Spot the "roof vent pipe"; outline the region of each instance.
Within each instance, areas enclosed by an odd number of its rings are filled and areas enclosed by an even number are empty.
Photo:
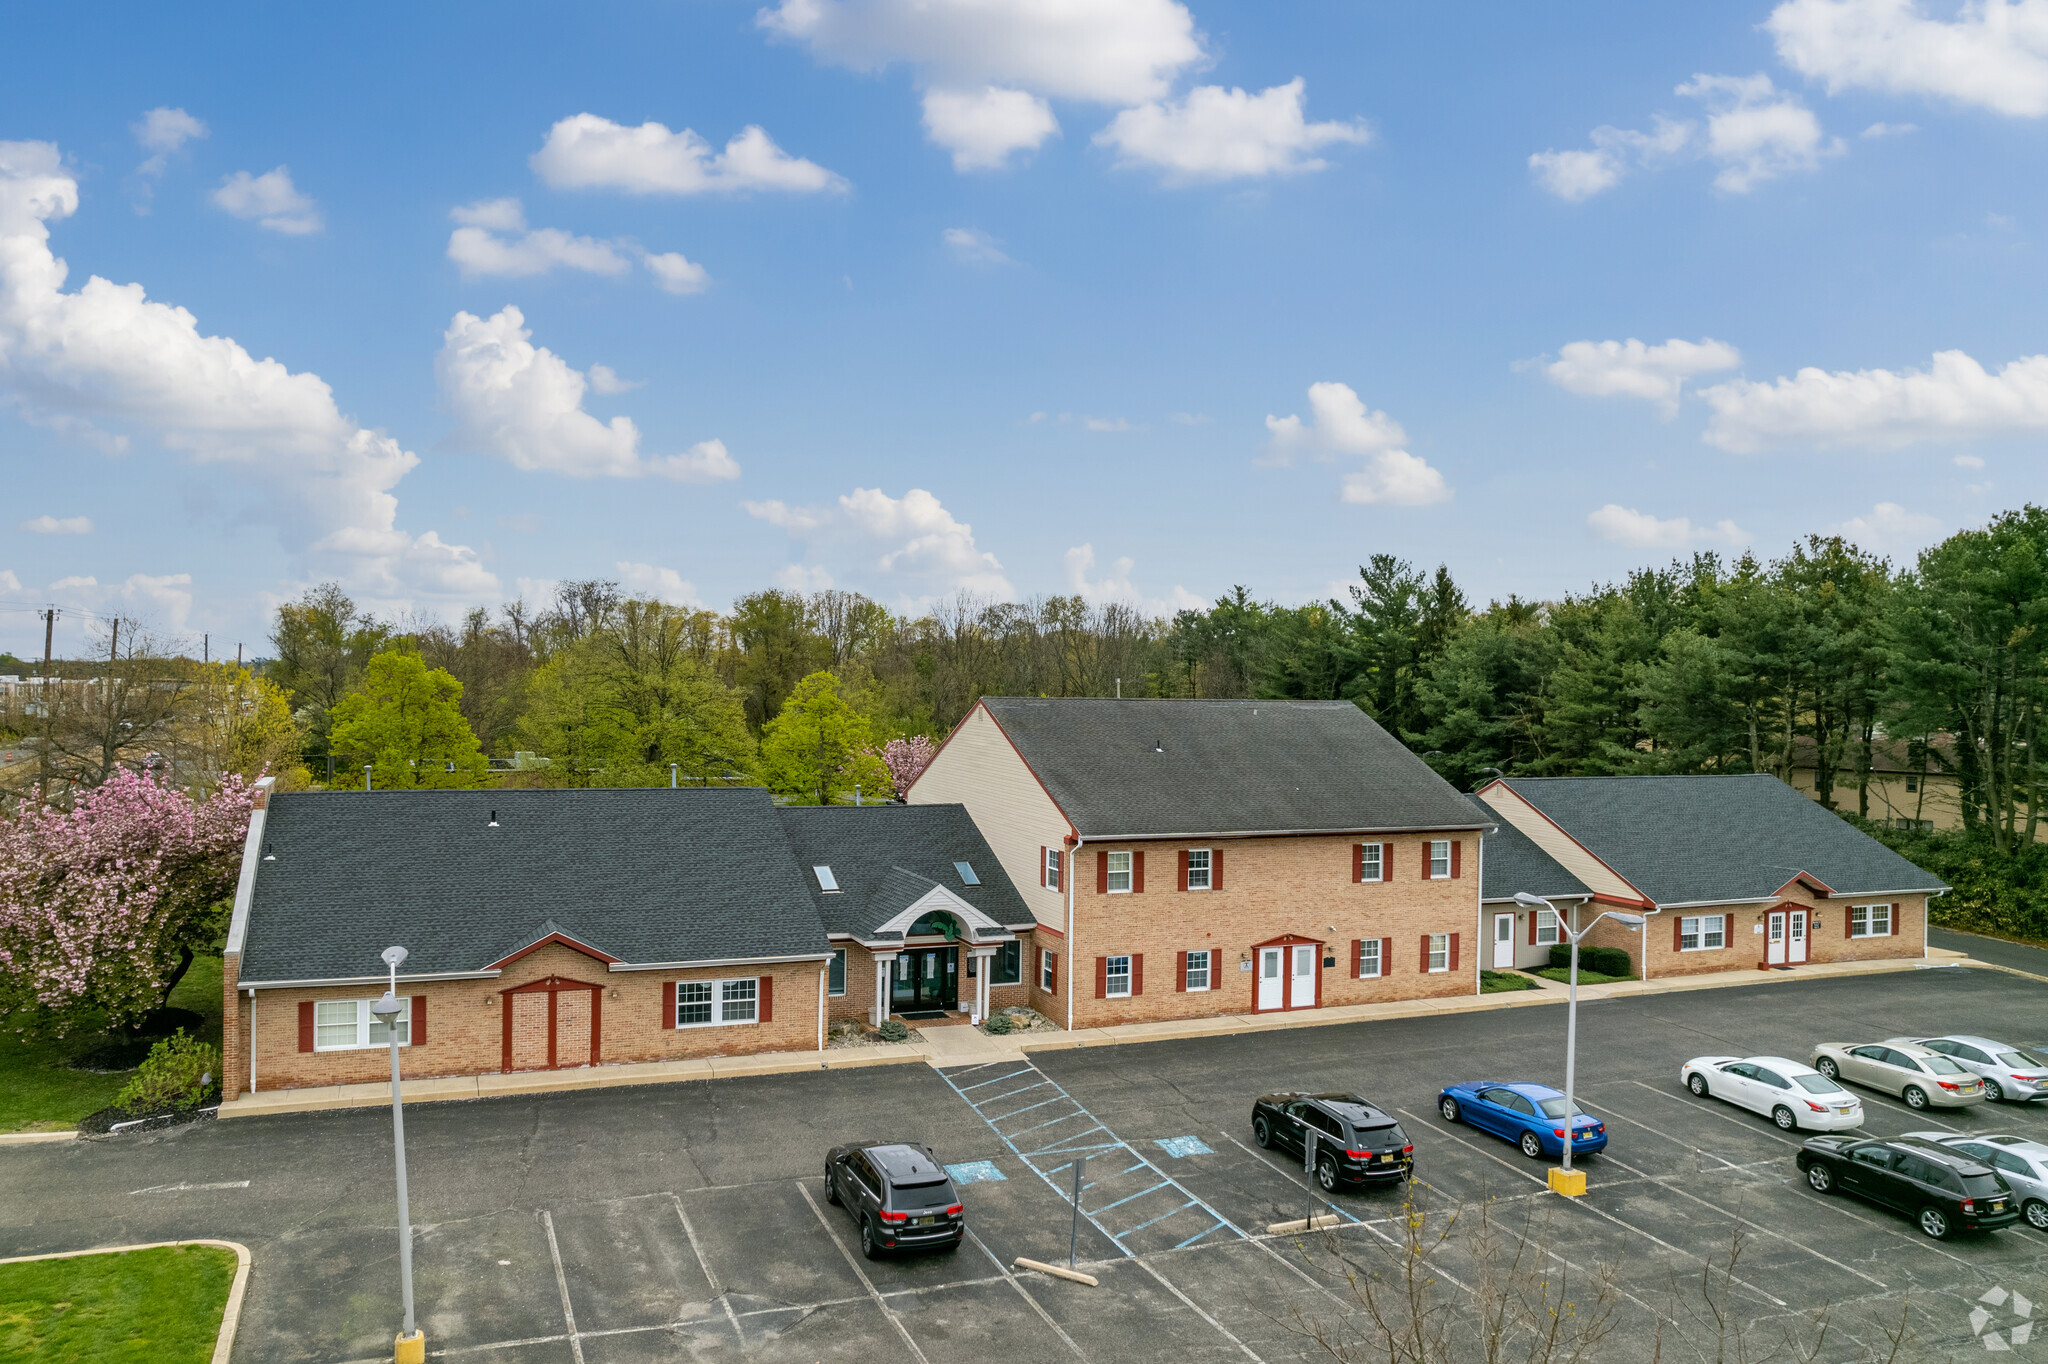
[[[487,825],[490,828],[496,828],[500,827],[499,821],[497,820],[495,808],[490,813],[490,819]]]

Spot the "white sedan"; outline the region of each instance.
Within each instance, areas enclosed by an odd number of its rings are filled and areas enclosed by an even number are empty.
[[[1860,1100],[1830,1078],[1805,1063],[1774,1056],[1747,1057],[1709,1056],[1692,1059],[1681,1068],[1681,1079],[1694,1095],[1720,1099],[1769,1117],[1783,1130],[1836,1131],[1860,1127],[1864,1116]]]

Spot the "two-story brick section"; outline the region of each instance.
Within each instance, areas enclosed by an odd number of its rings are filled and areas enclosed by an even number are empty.
[[[1028,969],[1031,1005],[1064,1026],[1075,1027],[1473,993],[1478,989],[1480,835],[1496,823],[1349,702],[983,698],[908,792],[909,803],[956,802],[966,807],[1036,919]]]
[[[1734,969],[1794,969],[1805,963],[1924,956],[1928,900],[1948,886],[1773,776],[1742,775],[1495,779],[1477,793],[1489,808],[1592,892],[1592,910],[1608,904],[1647,914],[1648,923],[1636,932],[1608,920],[1594,929],[1588,944],[1624,948],[1643,979]]]

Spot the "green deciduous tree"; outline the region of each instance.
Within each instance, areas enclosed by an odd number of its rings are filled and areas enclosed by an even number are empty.
[[[760,771],[769,789],[797,803],[827,805],[852,798],[855,786],[882,799],[892,788],[890,773],[875,752],[875,740],[870,720],[847,704],[832,673],[819,671],[802,679],[762,734]]]
[[[415,653],[393,650],[373,655],[365,669],[361,684],[333,707],[331,741],[337,760],[336,785],[359,789],[365,784],[364,765],[374,768],[373,786],[378,789],[463,788],[484,784],[489,770],[476,737],[460,710],[461,683],[444,670],[429,668]]]

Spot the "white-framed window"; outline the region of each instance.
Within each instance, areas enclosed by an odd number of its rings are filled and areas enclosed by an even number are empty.
[[[1850,937],[1890,936],[1892,930],[1891,905],[1887,903],[1863,906],[1852,906],[1850,910]]]
[[[1682,917],[1680,922],[1679,945],[1681,951],[1721,949],[1726,946],[1725,928],[1726,918],[1722,915]]]
[[[757,1022],[759,981],[757,976],[709,981],[682,981],[676,985],[676,1027],[681,1028]]]
[[[1106,853],[1106,889],[1108,893],[1129,893],[1132,889],[1132,875],[1133,853],[1125,851]]]
[[[1536,909],[1535,944],[1540,945],[1553,945],[1563,941],[1557,914],[1553,909]]]
[[[1360,880],[1368,882],[1377,882],[1384,880],[1383,845],[1379,843],[1368,843],[1361,846]]]
[[[1451,873],[1451,840],[1433,840],[1428,843],[1429,871],[1430,879],[1448,879]]]
[[[1211,851],[1206,849],[1190,849],[1188,855],[1187,889],[1192,890],[1206,890],[1211,888]]]
[[[1382,959],[1382,938],[1363,939],[1359,945],[1358,975],[1362,978],[1376,978],[1385,974]]]
[[[1060,889],[1062,849],[1049,847],[1045,851],[1044,881],[1047,887],[1054,890]]]
[[[1105,975],[1105,995],[1112,998],[1127,997],[1131,994],[1131,958],[1127,955],[1114,955],[1106,958]]]
[[[320,1000],[315,1005],[315,1051],[328,1051],[388,1046],[389,1036],[385,1025],[371,1013],[372,999]],[[410,997],[400,997],[401,1009],[396,1024],[400,1046],[410,1046]]]
[[[1039,989],[1048,992],[1053,991],[1055,984],[1055,971],[1056,953],[1048,949],[1041,949],[1039,955]]]
[[[828,991],[831,996],[843,996],[846,992],[846,976],[847,954],[846,949],[834,949],[829,969],[828,982]]]
[[[1209,990],[1211,986],[1211,964],[1213,957],[1212,950],[1191,950],[1187,955],[1187,990],[1191,992]]]
[[[1433,973],[1440,973],[1449,971],[1449,944],[1450,934],[1429,934],[1428,963],[1428,972]]]

